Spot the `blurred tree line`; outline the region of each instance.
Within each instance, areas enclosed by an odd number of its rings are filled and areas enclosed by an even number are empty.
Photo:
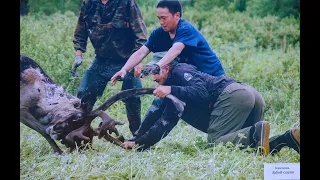
[[[181,0],[182,6],[190,6],[200,11],[206,11],[210,10],[215,7],[222,7],[230,12],[238,11],[243,12],[248,12],[252,16],[258,16],[263,17],[269,15],[275,15],[281,18],[292,16],[296,18],[300,18],[300,0]],[[63,13],[67,11],[72,11],[78,15],[81,4],[83,0],[20,0],[20,15],[32,14],[39,13],[43,13],[49,15],[59,11]],[[159,0],[137,0],[139,6],[144,6],[155,7],[158,1]]]

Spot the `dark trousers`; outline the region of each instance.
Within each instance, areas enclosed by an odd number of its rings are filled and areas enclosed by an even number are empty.
[[[162,104],[164,99],[162,98],[155,97],[151,105],[147,111],[145,116],[144,116],[140,126],[138,130],[134,133],[134,136],[138,137],[142,135],[150,129],[162,115],[164,108],[163,108],[164,106],[163,105],[161,109],[161,104]]]
[[[82,102],[86,103],[88,111],[91,111],[98,97],[102,95],[107,85],[111,78],[116,72],[120,70],[125,63],[125,61],[119,61],[119,62],[115,59],[111,59],[101,58],[95,57],[92,62],[91,66],[87,70],[84,75],[80,83],[78,90],[77,97],[81,99],[81,103]],[[125,102],[126,110],[129,123],[129,127],[131,132],[133,133],[139,128],[141,120],[141,106],[140,96],[135,97],[123,99],[123,102]],[[136,88],[141,88],[142,84],[140,78],[135,78],[133,74],[135,72],[131,70],[131,72],[127,74],[123,80],[123,82],[121,90]]]
[[[246,147],[251,145],[250,138],[250,128],[256,123],[263,120],[264,114],[265,102],[261,94],[252,87],[248,85],[241,83],[233,83],[228,85],[224,90],[219,96],[213,107],[211,114],[208,130],[208,140],[207,138],[209,144],[219,143],[221,142],[225,143],[229,141],[235,144],[242,144]]]
[[[226,87],[222,93],[219,96],[213,107],[211,114],[208,130],[208,144],[213,145],[222,142],[222,143],[231,142],[234,144],[242,144],[244,148],[248,147],[255,147],[251,145],[256,145],[253,141],[251,128],[258,122],[264,120],[264,113],[265,103],[263,98],[260,93],[250,86],[242,83],[233,83]],[[271,137],[269,140],[270,151],[272,154],[280,151],[284,147],[289,147],[294,149],[300,153],[300,144],[292,136],[291,129],[282,134]]]

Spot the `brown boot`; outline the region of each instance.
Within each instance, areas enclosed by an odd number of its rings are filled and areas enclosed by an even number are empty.
[[[254,147],[259,151],[261,155],[265,156],[269,154],[270,153],[269,138],[270,130],[270,126],[269,122],[265,121],[261,121],[257,123],[252,127],[254,127],[254,131],[252,136],[253,136],[252,138],[254,142]]]

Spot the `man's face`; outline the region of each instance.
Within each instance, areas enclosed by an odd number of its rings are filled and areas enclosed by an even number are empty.
[[[170,13],[168,8],[159,8],[161,7],[157,8],[157,16],[159,20],[160,25],[162,26],[163,30],[167,32],[171,32],[175,30],[178,24],[178,23],[180,16],[180,12],[177,12],[173,15]]]
[[[153,75],[153,80],[159,84],[160,85],[164,85],[164,84],[167,79],[170,68],[168,65],[166,65],[162,68],[161,69],[159,74],[153,74],[152,77]]]

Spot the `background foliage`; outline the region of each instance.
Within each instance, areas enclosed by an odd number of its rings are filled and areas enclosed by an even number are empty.
[[[21,124],[20,129],[20,179],[263,179],[263,163],[294,162],[300,162],[300,155],[291,149],[284,149],[274,156],[261,157],[252,151],[246,152],[236,149],[228,149],[232,144],[225,146],[219,145],[214,148],[206,148],[206,135],[181,121],[167,137],[145,152],[125,151],[103,140],[94,139],[94,150],[88,150],[84,152],[77,152],[60,156],[53,153],[51,148],[45,139],[34,131]],[[266,102],[266,108],[265,119],[271,123],[271,136],[279,134],[290,128],[299,126],[300,118],[300,22],[299,15],[284,16],[272,14],[260,16],[252,14],[253,3],[259,0],[246,0],[246,10],[241,11],[235,9],[237,2],[240,7],[241,1],[220,1],[216,0],[200,1],[184,1],[183,18],[191,22],[201,31],[221,60],[228,76],[254,86],[263,96]],[[73,47],[73,32],[77,19],[77,7],[81,4],[80,0],[74,1],[43,1],[29,0],[30,5],[28,15],[20,17],[20,52],[36,60],[52,79],[72,94],[76,94],[80,79],[71,79],[70,71],[75,53]],[[156,1],[146,1],[138,0],[149,33],[158,26],[155,7]],[[126,118],[124,105],[120,100],[107,110],[108,114],[112,117],[119,120]],[[84,62],[79,68],[80,78],[89,66],[94,55],[92,45],[88,42],[88,50],[84,55]],[[96,106],[101,105],[106,99],[120,90],[121,82],[114,86],[108,85],[104,93],[97,102]],[[142,99],[142,115],[146,112],[153,99],[151,95],[144,95]],[[131,137],[127,120],[125,125],[118,127],[119,131],[127,138]],[[156,85],[149,77],[143,80],[143,87],[151,87]],[[150,54],[143,63],[148,62],[153,54]],[[101,119],[96,119],[94,125],[99,123]],[[282,3],[295,1],[278,1]],[[60,147],[67,152],[66,147]]]
[[[267,15],[275,15],[281,18],[289,16],[299,17],[300,13],[300,0],[181,0],[183,7],[191,7],[198,10],[205,11],[209,10],[215,7],[219,7],[224,9],[229,12],[238,11],[242,12],[247,10],[251,16],[259,16],[263,17]],[[67,11],[71,11],[78,14],[82,0],[45,0],[47,1],[39,0],[20,0],[23,2],[27,1],[31,13],[38,13],[40,12],[49,15],[59,11],[63,13]],[[155,7],[159,0],[136,0],[140,6]]]

